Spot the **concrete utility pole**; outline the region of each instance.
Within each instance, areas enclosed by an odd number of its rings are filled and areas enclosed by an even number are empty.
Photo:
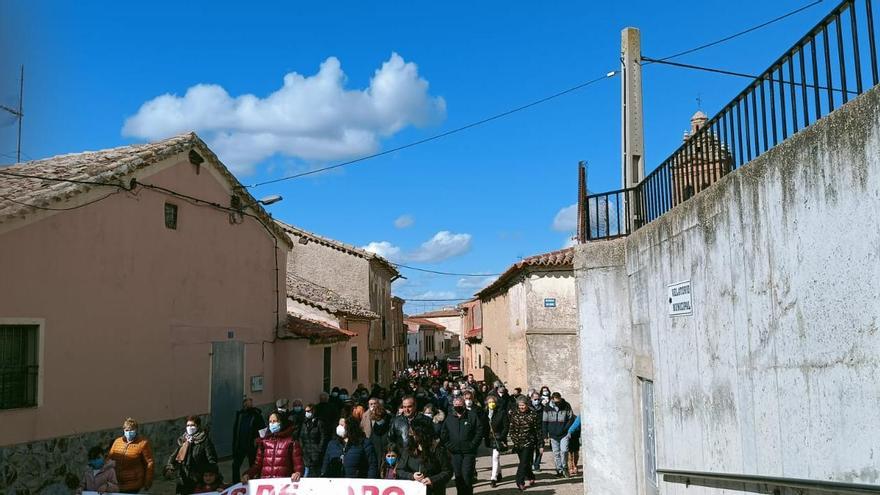
[[[622,171],[622,188],[626,189],[634,187],[643,180],[645,175],[644,158],[644,140],[642,94],[640,32],[637,28],[629,27],[622,30],[621,35],[621,110],[622,133],[621,137]],[[628,233],[642,225],[643,219],[639,218],[640,204],[636,194],[628,193],[625,200],[624,211],[627,218]]]
[[[578,204],[577,211],[578,215],[577,234],[576,238],[578,243],[586,243],[589,230],[589,221],[587,207],[587,199],[586,162],[581,160],[578,165]]]

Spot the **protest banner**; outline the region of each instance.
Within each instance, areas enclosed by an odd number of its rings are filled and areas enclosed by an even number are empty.
[[[219,492],[210,492],[203,495],[426,495],[426,486],[415,481],[395,480],[363,479],[328,478],[304,478],[295,483],[288,478],[274,478],[251,480],[247,483],[239,483]],[[84,491],[82,495],[99,495],[98,492]],[[123,495],[121,494],[107,493],[102,495]]]

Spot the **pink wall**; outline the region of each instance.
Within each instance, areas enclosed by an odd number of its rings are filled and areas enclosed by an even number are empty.
[[[44,320],[42,345],[40,407],[0,411],[0,446],[119,426],[126,416],[133,416],[143,423],[209,411],[211,341],[227,339],[227,331],[235,330],[235,339],[245,342],[245,392],[249,392],[249,375],[264,375],[264,392],[252,394],[258,404],[274,399],[273,347],[262,343],[273,339],[276,303],[284,310],[284,281],[280,280],[281,300],[276,302],[274,240],[253,218],[232,226],[227,213],[196,205],[140,187],[134,195],[119,194],[84,208],[56,213],[18,227],[0,224],[0,323],[7,318],[35,318]],[[205,163],[199,175],[182,154],[174,161],[146,169],[155,175],[138,179],[222,204],[229,204],[230,189]],[[179,209],[178,231],[164,227],[164,202],[175,203]],[[278,261],[282,278],[288,247],[279,240]]]
[[[353,321],[348,323],[348,329],[359,334],[348,341],[327,345],[311,345],[307,339],[287,340],[278,340],[275,344],[276,351],[275,374],[277,379],[276,390],[280,397],[293,398],[300,398],[307,402],[317,402],[323,384],[323,355],[325,347],[331,347],[331,386],[346,387],[351,394],[359,383],[369,384],[368,373],[367,347],[369,326],[368,322]],[[358,346],[358,380],[351,380],[351,346]]]

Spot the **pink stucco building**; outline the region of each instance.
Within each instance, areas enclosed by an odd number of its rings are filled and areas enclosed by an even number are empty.
[[[5,473],[0,490],[39,492],[69,485],[71,473],[80,471],[88,448],[119,435],[123,419],[131,415],[141,423],[140,431],[152,440],[158,462],[164,462],[188,414],[205,416],[220,455],[230,454],[233,418],[245,394],[264,407],[283,397],[315,401],[328,383],[350,387],[368,379],[369,335],[381,314],[351,297],[325,288],[329,265],[307,270],[308,276],[288,276],[291,265],[308,266],[307,258],[295,261],[291,236],[280,227],[195,134],[189,133],[151,144],[59,156],[0,169],[0,461]]]

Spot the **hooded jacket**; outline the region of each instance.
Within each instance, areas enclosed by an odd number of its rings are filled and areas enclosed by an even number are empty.
[[[295,472],[304,474],[304,462],[302,450],[300,444],[292,438],[292,426],[277,433],[269,433],[261,440],[257,449],[257,455],[254,464],[247,472],[250,479],[288,477]]]
[[[119,492],[119,486],[117,482],[115,467],[115,461],[109,460],[104,464],[102,468],[96,471],[90,468],[85,471],[79,488],[79,492],[86,491],[95,491],[103,493]]]

